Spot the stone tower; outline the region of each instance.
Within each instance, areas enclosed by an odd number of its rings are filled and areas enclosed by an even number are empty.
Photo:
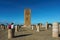
[[[26,26],[30,26],[31,24],[31,17],[30,19],[31,14],[31,10],[29,9],[24,9],[24,25]]]

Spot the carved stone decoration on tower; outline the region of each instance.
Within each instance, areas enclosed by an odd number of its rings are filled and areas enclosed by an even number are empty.
[[[30,13],[31,15],[31,10],[29,9],[24,9],[24,25],[26,26],[30,26],[31,24],[31,20],[30,15],[31,17]]]

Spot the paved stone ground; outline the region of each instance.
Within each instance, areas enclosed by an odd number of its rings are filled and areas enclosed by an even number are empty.
[[[36,30],[33,30],[33,31],[29,29],[29,30],[24,29],[22,30],[21,28],[19,32],[15,33],[15,37],[10,40],[60,40],[60,36],[59,38],[53,38],[52,35],[51,29],[50,29],[46,31],[45,29],[41,29],[40,32],[36,32]],[[7,30],[1,30],[0,28],[0,40],[8,40],[7,34]]]

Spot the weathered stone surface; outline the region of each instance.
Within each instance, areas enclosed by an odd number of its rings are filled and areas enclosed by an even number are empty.
[[[58,27],[59,27],[57,22],[55,22],[53,23],[52,32],[52,37],[53,37],[57,38],[59,34],[58,29],[59,31]]]
[[[32,30],[34,30],[34,26],[30,26],[32,27]]]
[[[48,28],[48,21],[46,24],[46,31]]]
[[[15,28],[15,32],[18,32],[18,29],[16,24]]]
[[[11,39],[12,37],[12,30],[10,29],[8,29],[8,39]]]
[[[31,15],[31,10],[29,9],[25,9],[24,12],[24,25],[27,25],[23,27],[26,27],[28,26],[31,25],[31,20],[30,15],[31,17],[30,13]]]
[[[39,26],[37,25],[36,24],[37,32],[39,32]]]

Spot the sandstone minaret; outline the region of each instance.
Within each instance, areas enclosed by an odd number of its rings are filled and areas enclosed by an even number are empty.
[[[30,26],[31,24],[31,17],[30,19],[31,14],[31,10],[29,9],[24,9],[24,25],[26,26]]]

